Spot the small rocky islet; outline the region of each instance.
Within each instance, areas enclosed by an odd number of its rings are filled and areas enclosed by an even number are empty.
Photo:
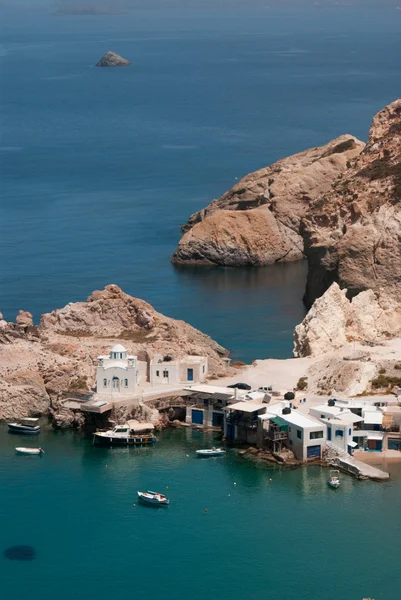
[[[115,67],[130,66],[132,63],[126,59],[115,53],[111,51],[107,51],[95,66],[100,67]]]

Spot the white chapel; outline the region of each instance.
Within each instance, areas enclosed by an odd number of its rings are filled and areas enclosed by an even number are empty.
[[[98,357],[98,362],[96,376],[97,394],[100,395],[130,395],[135,394],[138,382],[138,378],[139,374],[137,357],[133,355],[129,355],[126,349],[120,343],[113,347],[108,355]]]

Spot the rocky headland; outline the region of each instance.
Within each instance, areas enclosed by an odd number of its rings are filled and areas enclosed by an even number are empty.
[[[96,65],[98,67],[113,67],[128,66],[132,64],[131,62],[117,54],[111,51],[107,51]]]
[[[309,306],[334,282],[347,289],[350,297],[364,290],[372,289],[378,292],[383,288],[390,295],[401,301],[401,98],[378,113],[373,119],[368,142],[362,152],[348,163],[348,167],[341,178],[335,182],[329,192],[313,203],[302,224],[302,232],[308,264],[308,274],[305,299]]]
[[[172,258],[173,262],[183,264],[209,264],[229,266],[263,266],[282,261],[292,261],[304,258],[303,239],[300,232],[301,220],[308,212],[312,203],[326,193],[346,169],[347,162],[359,155],[365,144],[350,135],[344,135],[321,147],[313,148],[281,160],[246,176],[220,198],[191,216],[183,228],[184,234]]]
[[[385,287],[386,295],[401,298],[401,98],[377,113],[373,120],[366,145],[349,135],[343,136],[319,148],[314,148],[287,158],[247,176],[221,197],[190,217],[183,227],[184,234],[172,258],[173,262],[184,264],[210,264],[232,266],[262,266],[281,261],[299,260],[306,257],[308,261],[308,275],[304,300],[308,307],[336,281],[351,297],[367,289],[378,291]]]
[[[138,355],[139,360],[145,360],[156,353],[177,358],[187,355],[208,355],[210,376],[225,374],[226,366],[224,359],[228,352],[209,337],[184,322],[159,314],[150,304],[124,293],[117,285],[109,285],[103,290],[93,292],[85,302],[71,303],[64,307],[42,316],[39,326],[34,326],[31,314],[21,310],[15,323],[8,323],[0,317],[0,419],[22,416],[47,414],[52,400],[56,400],[60,393],[70,392],[79,393],[91,390],[95,380],[96,357],[109,351],[114,344],[122,341],[130,353]]]

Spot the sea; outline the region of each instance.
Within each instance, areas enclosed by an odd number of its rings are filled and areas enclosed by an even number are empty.
[[[194,451],[220,443],[217,435],[189,429],[167,430],[158,435],[158,441],[153,448],[101,448],[93,446],[91,440],[76,431],[54,432],[45,425],[35,442],[27,441],[26,436],[9,435],[4,424],[0,428],[0,508],[1,522],[0,545],[0,587],[2,600],[107,600],[111,598],[162,598],[166,600],[240,600],[255,598],[290,600],[361,600],[368,597],[377,600],[398,600],[401,583],[400,556],[401,522],[400,517],[401,471],[396,471],[388,483],[360,482],[344,474],[338,491],[327,487],[328,470],[318,466],[289,470],[250,462],[231,448],[223,458],[198,459]],[[155,508],[138,504],[137,492],[150,489],[165,493],[170,499],[169,507]],[[34,555],[33,560],[9,560],[3,552],[16,546],[30,546]],[[16,456],[14,446],[40,444],[47,454],[41,456]]]
[[[148,301],[160,312],[191,323],[230,350],[233,358],[247,362],[266,357],[284,358],[291,355],[293,328],[305,316],[302,301],[306,272],[306,263],[278,264],[262,269],[203,268],[177,267],[169,263],[188,216],[218,197],[248,173],[305,148],[319,145],[348,132],[366,141],[372,115],[400,95],[401,11],[336,9],[270,10],[139,10],[125,15],[58,17],[42,9],[9,5],[2,8],[0,66],[0,310],[6,319],[14,320],[19,309],[30,311],[38,323],[41,314],[87,298],[92,291],[114,282],[128,293]],[[132,61],[132,67],[116,69],[95,68],[96,63],[109,48]]]
[[[296,11],[260,10],[144,10],[116,16],[53,17],[42,9],[9,5],[2,8],[0,66],[0,311],[11,321],[19,309],[31,310],[37,323],[43,313],[86,298],[91,292],[113,282],[168,316],[186,320],[221,343],[239,360],[291,356],[293,327],[304,318],[302,299],[306,273],[306,263],[278,264],[265,269],[177,268],[169,260],[180,237],[180,226],[192,214],[236,183],[240,177],[285,156],[350,132],[365,141],[373,114],[400,95],[401,11],[313,8]],[[98,600],[159,597],[165,600],[259,599],[302,600],[395,600],[400,597],[401,471],[393,466],[389,483],[359,482],[344,474],[339,491],[327,488],[328,471],[318,466],[289,471],[248,461],[231,448],[223,459],[196,460],[194,450],[220,443],[215,434],[186,429],[161,432],[155,448],[97,449],[82,432],[53,431],[45,420],[37,440],[9,435],[5,423],[0,426],[0,600]],[[167,509],[154,509],[137,505],[136,492],[147,488],[166,492],[172,501]],[[130,68],[100,69],[93,66],[109,48],[132,61]],[[41,445],[47,453],[42,457],[15,456],[15,445]],[[14,546],[31,546],[33,560],[9,560]]]

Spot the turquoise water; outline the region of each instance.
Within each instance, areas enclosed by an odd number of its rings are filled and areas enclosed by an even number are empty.
[[[293,327],[304,318],[302,299],[306,265],[278,265],[267,270],[175,269],[169,261],[180,236],[180,226],[188,216],[231,187],[241,176],[282,157],[349,132],[365,140],[373,114],[399,95],[401,40],[401,11],[219,11],[136,11],[130,15],[102,18],[57,18],[26,8],[2,20],[1,38],[0,151],[0,309],[8,320],[14,319],[18,309],[30,310],[38,322],[41,313],[84,298],[107,283],[116,283],[132,294],[143,298],[169,316],[185,320],[209,334],[233,352],[233,357],[249,361],[267,356],[284,357],[291,355]],[[126,69],[97,69],[93,66],[108,48],[130,58],[134,65]]]
[[[154,449],[103,449],[93,447],[90,440],[72,432],[42,432],[35,442],[7,434],[5,426],[0,426],[1,527],[0,584],[1,600],[69,600],[73,597],[88,600],[104,600],[119,595],[125,597],[161,597],[166,600],[228,598],[236,600],[253,597],[291,599],[359,600],[369,596],[378,600],[393,600],[398,597],[401,581],[399,561],[401,477],[384,484],[359,482],[343,474],[341,490],[333,491],[326,486],[328,471],[317,466],[287,472],[270,466],[256,467],[230,450],[223,459],[196,459],[194,450],[213,444],[215,435],[189,430],[162,432]],[[171,503],[168,508],[154,509],[136,504],[136,491],[148,488],[164,491],[167,485]],[[2,556],[5,548],[19,544],[34,546],[37,558],[30,562],[11,561]],[[13,448],[22,442],[28,445],[42,445],[47,453],[43,458],[15,456]]]

